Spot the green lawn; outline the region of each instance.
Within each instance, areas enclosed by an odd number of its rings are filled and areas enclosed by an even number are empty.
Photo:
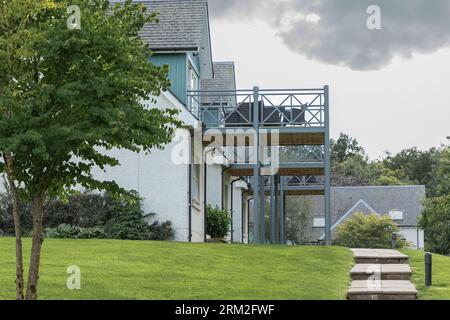
[[[419,293],[419,299],[432,300],[450,300],[450,257],[439,255],[433,255],[433,285],[429,288],[425,288],[424,282],[425,280],[424,271],[425,267],[424,262],[424,252],[408,250],[404,252],[410,256],[410,263],[413,273],[412,279]]]
[[[350,281],[349,274],[352,264],[352,253],[344,248],[230,245],[222,244],[191,244],[160,242],[145,242],[98,240],[62,240],[46,239],[43,247],[39,293],[40,299],[344,299]],[[14,253],[14,238],[0,238],[0,299],[14,299],[15,258]],[[81,290],[70,291],[66,287],[67,276],[66,270],[69,265],[78,265],[81,269]],[[30,241],[25,239],[25,255],[29,255]]]

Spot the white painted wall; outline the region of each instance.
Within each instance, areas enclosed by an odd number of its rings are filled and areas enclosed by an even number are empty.
[[[122,187],[128,190],[135,190],[139,192],[140,196],[144,198],[143,205],[146,213],[153,212],[157,214],[156,219],[160,221],[170,220],[176,232],[175,240],[180,241],[188,241],[188,218],[189,214],[188,197],[188,165],[184,164],[174,164],[171,159],[171,153],[177,145],[180,139],[186,138],[190,139],[190,132],[186,129],[178,129],[174,141],[168,145],[164,150],[153,150],[150,155],[138,154],[128,151],[118,150],[114,150],[108,153],[120,160],[120,166],[108,169],[104,172],[96,167],[93,172],[94,177],[101,180],[115,181]],[[195,211],[194,218],[199,214]],[[196,231],[202,231],[196,228]]]
[[[99,169],[94,170],[94,176],[99,179],[116,181],[121,186],[130,190],[136,190],[144,198],[143,203],[145,212],[153,212],[157,214],[156,219],[160,221],[171,220],[174,229],[176,241],[188,241],[189,237],[189,165],[192,154],[192,146],[191,131],[187,128],[181,128],[176,131],[174,139],[163,150],[155,149],[148,156],[143,153],[138,154],[127,151],[117,150],[110,151],[114,157],[119,158],[120,166],[113,168],[108,168],[105,173]],[[204,238],[203,193],[203,169],[200,167],[200,186],[199,193],[200,197],[198,202],[193,203],[191,213],[192,242],[202,242]],[[177,108],[181,111],[179,118],[188,127],[197,127],[196,119],[169,93],[163,93],[157,100],[155,104],[148,102],[142,102],[149,107],[163,108]]]
[[[399,229],[401,234],[408,242],[412,243],[411,249],[423,250],[424,248],[424,231],[420,229],[412,227],[403,227]]]
[[[222,193],[221,178],[222,170],[223,166],[216,164],[212,164],[207,166],[207,204],[215,206],[221,207],[222,196],[221,191]]]
[[[242,223],[243,205],[242,201],[243,199],[242,195],[243,191],[247,189],[246,183],[239,181],[234,183],[233,194],[233,231],[234,229],[233,236],[233,242],[242,243],[242,228],[243,224]]]

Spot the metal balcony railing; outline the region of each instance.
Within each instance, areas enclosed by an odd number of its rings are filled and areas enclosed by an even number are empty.
[[[266,159],[275,159],[280,163],[289,163],[320,162],[324,162],[324,146],[319,146],[267,146],[263,148],[262,156]],[[255,147],[239,146],[228,146],[221,148],[221,151],[230,164],[250,164],[254,163],[255,155]]]
[[[312,175],[305,176],[290,176],[283,178],[283,187],[307,187],[324,186],[325,182],[324,176]],[[264,187],[270,187],[270,178],[265,176],[264,181]],[[247,177],[247,182],[251,188],[253,184],[253,180],[251,177]]]
[[[256,88],[252,90],[212,91],[188,91],[187,95],[188,107],[192,113],[205,123],[207,128],[246,127],[255,126],[257,118],[259,127],[324,127],[326,123],[325,117],[328,106],[328,89],[326,87],[321,89],[263,90]]]

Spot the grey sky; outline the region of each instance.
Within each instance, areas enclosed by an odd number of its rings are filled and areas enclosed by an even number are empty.
[[[331,88],[332,132],[335,137],[341,132],[346,132],[356,137],[366,148],[372,158],[382,155],[384,150],[396,152],[406,147],[417,146],[422,149],[437,146],[450,134],[450,97],[448,93],[450,80],[450,0],[281,0],[209,0],[214,58],[218,60],[235,60],[237,67],[237,81],[240,88],[248,88],[256,84],[266,88],[301,87],[314,87],[329,84]],[[372,4],[380,5],[382,29],[370,31],[366,28],[367,7]]]
[[[410,58],[414,52],[421,52],[428,53],[440,48],[450,45],[450,1],[446,0],[317,0],[264,0],[260,1],[252,0],[227,1],[223,0],[210,0],[211,12],[212,17],[225,17],[229,19],[246,19],[250,18],[261,19],[269,23],[288,48],[305,56],[323,62],[335,65],[344,65],[356,70],[377,70],[389,64],[395,56]],[[382,31],[375,32],[367,28],[366,24],[368,16],[367,9],[372,4],[378,5],[381,9]],[[320,17],[320,21],[315,20]]]

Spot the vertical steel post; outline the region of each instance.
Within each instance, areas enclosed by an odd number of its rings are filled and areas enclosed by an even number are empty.
[[[324,197],[325,205],[324,203],[325,213],[325,235],[326,245],[331,245],[331,181],[330,156],[330,124],[329,101],[329,87],[325,85],[324,90],[324,121],[325,131],[324,154],[324,166],[325,184]]]
[[[270,234],[271,244],[275,244],[276,242],[276,221],[275,214],[276,210],[275,191],[275,181],[276,175],[271,175],[273,176],[270,176],[270,224],[270,230],[271,230]]]
[[[397,247],[397,233],[393,232],[395,233],[392,233],[391,238],[391,243],[392,249],[396,249]]]
[[[285,200],[284,185],[285,181],[284,177],[280,177],[280,243],[282,244],[286,244],[286,230],[285,232],[286,227],[285,206]]]
[[[277,175],[273,176],[275,177],[275,243],[280,243],[280,232],[279,225],[280,227],[279,218],[279,214],[280,216],[279,209],[279,176]]]
[[[253,146],[254,150],[253,183],[253,221],[254,219],[253,228],[253,237],[254,243],[261,244],[260,229],[260,201],[259,197],[260,187],[260,173],[259,150],[259,109],[258,105],[259,95],[259,89],[256,85],[253,89],[253,119],[254,137]],[[252,114],[250,111],[250,115]]]
[[[426,253],[425,254],[425,285],[426,287],[430,287],[432,284],[432,254],[428,252]]]
[[[265,211],[266,199],[265,180],[265,176],[260,175],[260,179],[261,183],[260,192],[261,192],[260,197],[260,231],[261,229],[260,234],[261,239],[260,239],[262,244],[266,244],[267,237],[266,236],[266,216]]]

